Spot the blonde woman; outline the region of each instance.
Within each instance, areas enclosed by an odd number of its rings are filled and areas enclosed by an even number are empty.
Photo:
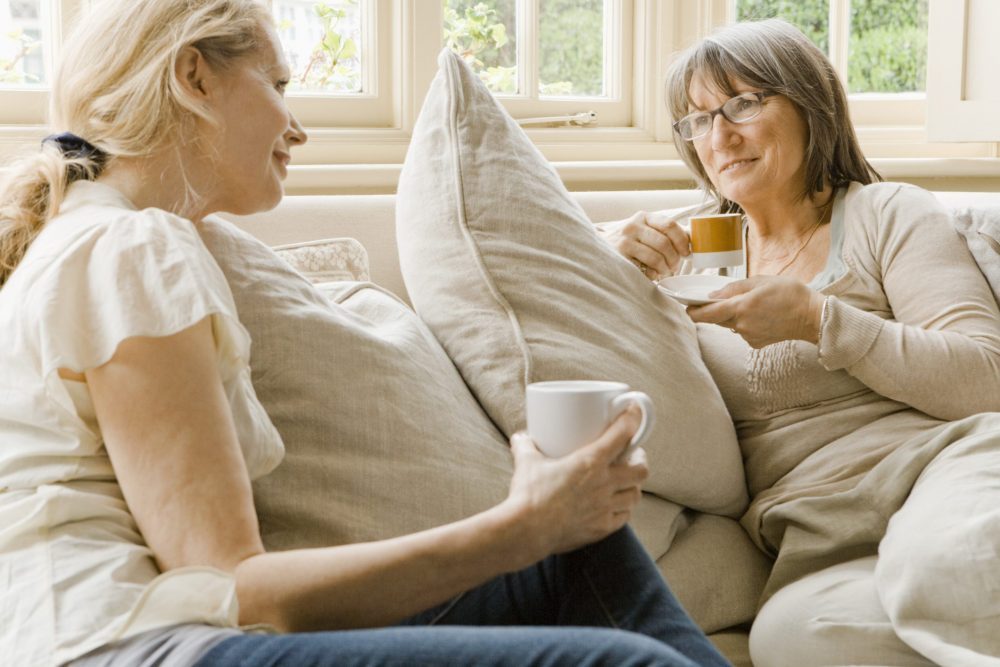
[[[0,654],[11,665],[130,665],[565,664],[720,665],[725,663],[677,604],[626,524],[647,471],[641,450],[627,461],[618,460],[639,420],[632,410],[616,421],[605,434],[570,457],[548,461],[523,437],[512,441],[517,468],[505,503],[452,525],[384,542],[278,553],[263,552],[249,482],[279,465],[284,446],[249,384],[249,337],[237,318],[228,284],[198,235],[199,222],[213,210],[247,214],[277,205],[291,152],[307,138],[282,99],[289,75],[266,4],[252,0],[107,0],[87,14],[67,50],[54,89],[54,134],[36,155],[15,166],[0,193],[0,561]]]
[[[754,541],[777,559],[749,640],[754,665],[1000,665],[1000,605],[996,559],[1000,546],[1000,312],[988,284],[936,198],[920,188],[882,181],[864,158],[851,124],[844,91],[827,57],[792,25],[775,20],[728,26],[682,53],[673,64],[666,88],[679,152],[718,209],[745,214],[745,273],[718,293],[722,301],[687,310],[698,326],[700,348],[736,422],[753,500],[742,522]],[[675,273],[689,250],[687,233],[676,221],[639,214],[617,226],[609,239],[622,254],[649,267],[650,277]]]

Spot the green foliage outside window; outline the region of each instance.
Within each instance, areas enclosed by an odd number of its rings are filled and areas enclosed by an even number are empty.
[[[329,2],[318,2],[313,5],[313,11],[322,28],[321,37],[314,47],[308,60],[301,71],[293,73],[293,87],[300,89],[317,90],[360,91],[360,65],[358,61],[358,46],[355,40],[347,35],[341,24],[347,16],[348,8],[356,5],[358,0],[339,0],[334,7]],[[291,26],[288,21],[283,21],[279,23],[279,30],[288,30]]]
[[[464,59],[492,92],[512,94],[517,92],[516,44],[507,35],[516,35],[516,26],[508,26],[502,19],[514,20],[513,3],[509,0],[505,2],[479,2],[472,4],[463,0],[444,0],[444,36],[446,46]],[[498,9],[497,4],[511,6]]]
[[[540,34],[540,93],[545,95],[599,96],[604,94],[604,48],[603,35],[604,29],[603,0],[540,0],[539,28]]]
[[[603,0],[541,0],[539,20],[540,32],[539,55],[539,93],[543,95],[573,95],[590,96],[603,94]],[[443,0],[445,45],[462,56],[492,91],[507,94],[517,93],[516,0]]]
[[[928,0],[851,0],[851,20],[848,53],[848,91],[853,92],[905,92],[925,90]],[[738,20],[752,20],[776,17],[784,18],[798,27],[825,53],[829,53],[829,0],[737,0]]]
[[[851,0],[851,32],[849,48],[848,87],[851,92],[895,92],[922,91],[926,89],[926,76],[928,0]]]
[[[737,0],[737,17],[738,21],[757,20],[769,18],[781,18],[796,26],[815,44],[825,53],[829,53],[829,0]]]

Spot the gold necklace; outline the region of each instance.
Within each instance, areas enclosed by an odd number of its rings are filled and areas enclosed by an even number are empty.
[[[790,267],[805,248],[810,242],[822,222],[822,218],[813,225],[813,226],[808,236],[803,244],[798,249],[789,261],[782,266],[774,275],[781,275],[784,271]]]

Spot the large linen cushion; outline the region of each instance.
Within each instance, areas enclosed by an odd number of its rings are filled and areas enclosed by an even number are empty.
[[[221,267],[231,287],[241,321],[250,333],[252,379],[257,395],[286,444],[286,457],[275,471],[254,483],[253,492],[266,548],[275,550],[368,541],[406,534],[461,518],[493,506],[507,495],[512,463],[506,440],[482,410],[436,339],[405,304],[389,293],[369,283],[349,281],[324,285],[328,298],[264,244],[224,220],[209,217],[202,226],[202,237]]]
[[[704,511],[738,515],[747,499],[740,454],[733,427],[718,390],[701,360],[694,326],[682,308],[663,294],[597,236],[592,225],[542,155],[460,58],[444,50],[439,58],[439,70],[420,113],[399,182],[396,211],[397,239],[404,282],[416,311],[436,335],[493,421],[507,434],[525,427],[524,393],[528,382],[559,379],[595,379],[623,381],[653,397],[657,413],[656,427],[645,444],[652,470],[645,488],[663,498]]]

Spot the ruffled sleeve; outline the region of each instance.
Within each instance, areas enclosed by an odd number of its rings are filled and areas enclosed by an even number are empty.
[[[162,337],[178,333],[211,315],[223,381],[236,374],[249,363],[250,337],[238,319],[233,298],[225,278],[191,222],[159,210],[117,211],[112,219],[87,226],[57,256],[49,259],[49,267],[41,273],[30,300],[39,331],[41,364],[44,376],[62,367],[80,373],[107,363],[124,340],[134,337]]]

